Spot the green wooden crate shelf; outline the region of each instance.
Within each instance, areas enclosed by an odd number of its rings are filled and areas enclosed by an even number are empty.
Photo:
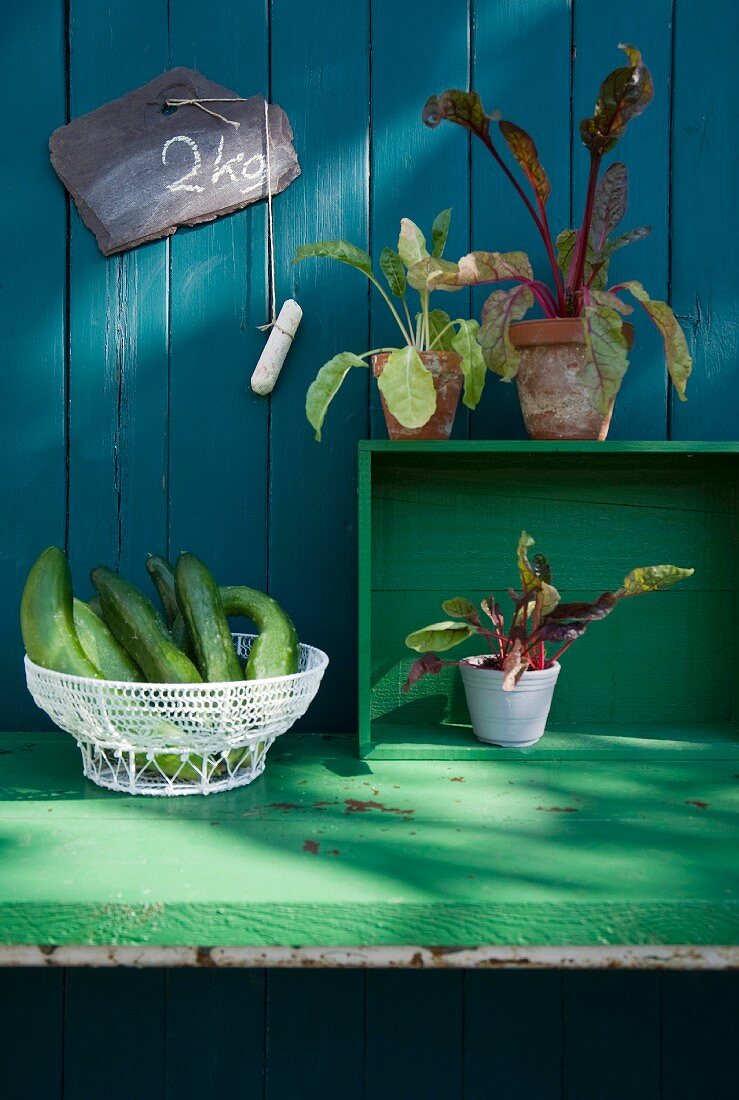
[[[360,755],[398,759],[473,759],[508,760],[609,757],[648,760],[679,752],[682,759],[739,757],[739,712],[736,683],[737,523],[739,508],[739,443],[554,443],[469,441],[441,443],[372,442],[360,443]],[[672,590],[623,603],[609,619],[593,625],[564,660],[545,739],[527,751],[482,746],[473,737],[457,669],[423,681],[407,696],[400,691],[413,656],[403,643],[408,632],[442,617],[441,600],[461,594],[474,599],[516,583],[515,545],[524,527],[553,564],[555,584],[567,598],[582,599],[618,585],[630,567],[661,562],[695,567],[695,577]],[[459,655],[480,651],[474,640]]]

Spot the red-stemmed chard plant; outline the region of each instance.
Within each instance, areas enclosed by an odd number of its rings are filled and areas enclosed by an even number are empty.
[[[627,290],[644,308],[660,332],[664,341],[666,365],[681,401],[693,364],[682,329],[666,302],[652,300],[640,282],[630,280],[607,288],[608,261],[616,250],[649,234],[650,227],[639,227],[613,237],[627,210],[628,176],[625,164],[616,161],[601,175],[603,158],[614,149],[630,120],[641,114],[653,99],[653,80],[637,48],[622,44],[629,64],[614,70],[602,81],[592,117],[580,121],[580,137],[591,158],[583,215],[580,227],[563,229],[554,242],[546,211],[551,187],[532,137],[520,127],[500,117],[500,112],[487,113],[477,92],[450,89],[427,100],[422,119],[432,129],[445,120],[462,126],[481,140],[519,195],[543,241],[551,270],[552,285],[535,278],[530,260],[524,252],[473,252],[461,259],[456,272],[438,271],[435,285],[459,286],[483,283],[515,282],[511,289],[493,291],[484,306],[478,338],[488,367],[510,382],[518,371],[520,353],[508,337],[511,323],[521,320],[536,301],[547,318],[582,318],[586,361],[581,374],[595,408],[606,414],[628,367],[627,340],[623,330],[623,317],[634,311],[619,295]],[[497,122],[499,132],[531,190],[532,199],[494,144],[490,123]]]
[[[636,568],[627,575],[618,589],[604,592],[594,601],[562,603],[557,589],[553,586],[550,565],[543,555],[537,554],[530,560],[528,552],[535,540],[524,530],[518,542],[517,561],[523,591],[507,590],[513,602],[513,613],[508,627],[499,604],[492,595],[482,600],[481,608],[491,625],[484,625],[475,606],[464,596],[443,602],[442,609],[451,618],[431,625],[407,635],[406,646],[424,655],[413,663],[403,688],[407,692],[423,675],[440,673],[443,668],[462,662],[441,660],[437,655],[477,635],[483,638],[490,652],[482,658],[474,658],[473,663],[479,667],[504,672],[503,689],[511,692],[527,670],[538,671],[551,667],[586,630],[591,622],[605,618],[622,599],[664,589],[693,574],[694,569],[660,565]]]

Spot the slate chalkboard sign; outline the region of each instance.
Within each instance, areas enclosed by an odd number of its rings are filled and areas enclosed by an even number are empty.
[[[83,221],[93,232],[105,256],[175,233],[177,226],[197,224],[240,209],[268,195],[266,130],[270,131],[269,163],[272,195],[284,190],[300,171],[287,115],[280,107],[270,104],[265,127],[265,100],[259,95],[237,102],[206,102],[204,106],[224,117],[217,118],[193,104],[167,109],[167,100],[229,100],[238,94],[210,81],[193,69],[175,68],[134,91],[56,130],[50,138],[51,163],[77,205]]]

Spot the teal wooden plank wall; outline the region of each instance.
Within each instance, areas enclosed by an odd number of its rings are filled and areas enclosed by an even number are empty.
[[[342,235],[378,251],[393,238],[405,213],[425,225],[446,204],[455,208],[449,254],[475,247],[526,248],[542,259],[525,218],[484,152],[451,126],[432,133],[420,124],[420,109],[429,92],[468,82],[534,134],[554,185],[550,209],[553,226],[569,225],[581,206],[586,158],[577,138],[577,122],[591,107],[599,79],[618,62],[617,41],[638,42],[655,76],[655,103],[631,127],[619,151],[631,168],[630,224],[652,224],[652,236],[614,259],[615,276],[637,275],[654,294],[670,297],[687,330],[697,360],[688,404],[672,403],[656,335],[644,320],[613,424],[613,438],[733,439],[739,436],[737,388],[733,190],[737,167],[729,104],[738,13],[730,0],[705,5],[696,0],[519,0],[405,0],[356,0],[349,19],[342,0],[213,0],[206,19],[196,0],[126,0],[101,7],[92,0],[41,0],[33,5],[6,6],[3,16],[6,68],[16,105],[5,121],[15,171],[2,173],[3,216],[0,231],[5,271],[0,287],[0,405],[6,428],[0,439],[1,588],[3,613],[0,658],[5,678],[0,718],[6,728],[34,728],[44,721],[23,690],[16,609],[24,575],[37,552],[52,541],[68,546],[80,594],[88,593],[87,570],[103,560],[143,583],[145,552],[191,549],[206,558],[225,583],[244,582],[267,588],[292,610],[302,636],[330,652],[332,666],[308,720],[309,729],[355,729],[356,441],[385,432],[376,392],[365,373],[351,377],[330,412],[323,445],[315,444],[303,413],[305,389],[321,362],[342,348],[364,349],[391,336],[388,320],[356,272],[315,261],[292,269],[290,259],[300,242]],[[49,166],[46,142],[55,126],[133,88],[174,64],[191,65],[242,93],[266,92],[289,111],[303,174],[275,204],[278,297],[297,296],[306,312],[298,339],[271,400],[253,396],[247,383],[264,338],[256,329],[268,313],[264,205],[106,261]],[[479,410],[458,416],[457,436],[508,438],[523,434],[514,388],[491,379]]]
[[[179,1098],[250,1100],[495,1100],[692,1100],[697,1096],[728,1100],[739,1090],[736,1056],[736,980],[728,973],[578,972],[216,971],[0,971],[0,1002],[5,1006],[0,1031],[4,1095],[9,1100],[172,1100]]]

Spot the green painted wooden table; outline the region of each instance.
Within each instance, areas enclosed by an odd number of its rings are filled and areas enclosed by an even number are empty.
[[[735,815],[739,759],[635,761],[615,760],[359,761],[354,737],[289,734],[272,750],[264,777],[245,789],[215,796],[168,799],[134,798],[100,790],[83,778],[74,741],[62,734],[4,734],[0,743],[0,941],[4,944],[230,945],[606,945],[739,943],[739,865]]]

